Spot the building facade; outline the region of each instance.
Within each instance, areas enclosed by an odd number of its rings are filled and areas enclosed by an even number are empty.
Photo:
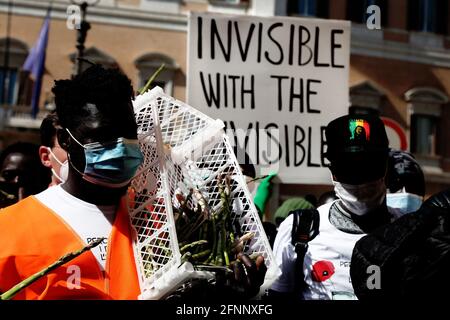
[[[415,155],[422,165],[426,176],[428,195],[450,186],[450,108],[448,98],[450,94],[450,6],[448,0],[212,0],[90,0],[86,18],[91,23],[86,42],[85,58],[110,66],[117,66],[132,79],[135,88],[141,88],[148,78],[163,62],[166,67],[156,82],[177,99],[184,100],[186,96],[186,64],[188,15],[190,11],[207,11],[265,16],[299,16],[352,21],[350,88],[351,107],[354,112],[374,112],[389,119],[406,139],[402,144]],[[75,13],[73,5],[77,0],[53,0],[46,66],[40,102],[41,112],[35,120],[29,116],[31,86],[24,78],[21,68],[30,49],[36,40],[50,1],[14,0],[0,0],[0,55],[1,75],[0,148],[17,140],[38,141],[37,129],[44,113],[53,108],[51,90],[54,79],[69,78],[73,72],[76,50],[75,46],[77,34],[71,14]],[[285,198],[295,195],[313,194],[318,196],[332,186],[280,185],[275,188],[272,210]],[[379,23],[381,28],[373,29]]]

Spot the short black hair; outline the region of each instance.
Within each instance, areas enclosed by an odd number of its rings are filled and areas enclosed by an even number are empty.
[[[75,130],[89,114],[86,108],[87,104],[94,104],[101,114],[108,117],[113,123],[122,124],[124,114],[130,114],[134,116],[132,109],[131,100],[134,96],[133,88],[130,79],[126,76],[117,68],[106,69],[99,65],[93,65],[80,74],[69,80],[57,80],[52,90],[55,96],[56,112],[62,127],[71,130]]]
[[[41,145],[48,147],[53,148],[55,144],[56,134],[57,131],[60,126],[58,117],[55,112],[52,112],[45,117],[42,122],[40,128]]]
[[[10,154],[17,153],[22,154],[30,158],[34,162],[32,163],[41,164],[41,162],[39,156],[39,146],[35,144],[27,142],[17,142],[8,146],[1,152],[0,157],[0,166],[2,166],[4,161]]]
[[[28,158],[26,170],[23,177],[24,181],[21,181],[27,189],[25,195],[36,194],[46,189],[51,181],[51,173],[50,169],[43,166],[39,156],[39,145],[27,142],[17,142],[10,145],[1,152],[0,157],[0,164],[1,170],[3,170],[4,160],[11,154],[17,153],[23,155]]]
[[[386,177],[386,185],[389,190],[389,192],[394,193],[405,188],[406,192],[412,193],[423,197],[425,194],[425,183],[424,174],[419,164],[413,155],[407,151],[391,149],[389,153],[387,174]]]

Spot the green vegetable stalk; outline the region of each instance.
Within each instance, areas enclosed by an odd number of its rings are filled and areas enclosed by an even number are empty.
[[[153,82],[165,67],[165,64],[162,64],[149,79],[143,88],[139,91],[139,95],[144,94],[150,87]]]
[[[182,255],[182,262],[189,261],[197,267],[225,268],[231,268],[239,253],[243,251],[246,242],[254,237],[254,233],[249,233],[242,235],[239,225],[237,221],[232,222],[231,193],[231,176],[217,177],[217,182],[216,186],[219,194],[220,203],[218,207],[214,210],[208,206],[208,202],[199,190],[194,188],[190,190],[188,195],[177,194],[176,197],[180,206],[173,209],[176,213],[176,226],[179,243],[180,252]]]
[[[0,295],[0,300],[9,300],[11,299],[22,290],[59,267],[70,261],[74,259],[83,253],[94,248],[103,242],[104,238],[101,238],[88,245],[77,251],[69,253],[63,256],[55,262],[49,266],[26,279],[21,282],[10,289],[4,293]]]
[[[187,244],[180,248],[180,252],[182,253],[197,246],[203,245],[208,243],[208,241],[204,240],[200,240],[198,241],[197,241]]]

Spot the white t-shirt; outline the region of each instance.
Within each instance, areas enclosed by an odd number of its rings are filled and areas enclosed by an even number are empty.
[[[103,270],[105,269],[106,261],[108,238],[111,232],[116,213],[116,206],[99,206],[80,200],[64,190],[60,185],[51,187],[35,196],[39,201],[52,210],[69,225],[78,236],[83,240],[86,246],[99,238],[107,238],[98,246],[91,250]]]
[[[353,250],[355,243],[365,234],[352,234],[343,232],[332,225],[329,221],[329,212],[332,202],[318,208],[320,219],[319,235],[308,243],[308,250],[305,256],[303,270],[305,278],[304,279],[308,287],[302,294],[303,298],[307,300],[356,299],[351,282],[350,273],[350,264]],[[272,284],[272,289],[279,292],[293,292],[295,281],[295,266],[296,256],[295,249],[291,242],[291,236],[293,216],[289,215],[280,226],[278,232],[274,245],[274,249],[275,259],[282,272],[281,276]]]
[[[350,271],[350,266],[353,250],[356,242],[362,238],[366,234],[353,234],[344,232],[338,229],[329,222],[329,212],[331,207],[334,202],[323,205],[318,208],[320,219],[319,233],[313,240],[308,243],[308,248],[304,260],[303,270],[305,278],[304,279],[308,287],[301,295],[305,300],[355,300],[354,290],[351,282]],[[272,285],[272,289],[279,292],[294,292],[295,288],[295,272],[296,256],[295,249],[291,242],[292,236],[293,215],[289,215],[280,225],[274,244],[273,252],[275,256],[275,260],[282,272],[280,276]],[[387,207],[394,221],[402,215],[399,212],[392,208]]]

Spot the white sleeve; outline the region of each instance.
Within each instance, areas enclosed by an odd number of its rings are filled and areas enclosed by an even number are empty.
[[[295,268],[296,256],[295,249],[291,242],[291,236],[293,220],[293,216],[289,215],[280,225],[274,244],[273,250],[276,262],[281,271],[281,275],[273,282],[271,289],[278,292],[293,292],[295,289]]]

